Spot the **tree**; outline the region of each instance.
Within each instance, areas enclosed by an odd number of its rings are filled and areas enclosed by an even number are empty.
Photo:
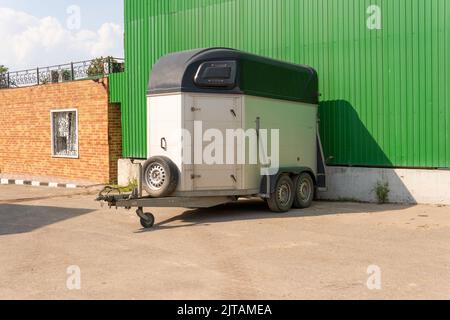
[[[90,77],[95,77],[104,75],[108,73],[112,73],[121,72],[123,71],[123,64],[120,63],[116,61],[113,57],[109,56],[107,57],[103,57],[97,58],[91,61],[91,63],[87,71],[87,75]]]
[[[5,88],[9,86],[7,82],[8,82],[6,74],[8,72],[8,68],[3,65],[0,65],[0,88]]]
[[[104,64],[105,58],[101,57],[92,60],[90,65],[87,71],[87,75],[90,77],[94,77],[102,75],[105,73],[105,69]]]

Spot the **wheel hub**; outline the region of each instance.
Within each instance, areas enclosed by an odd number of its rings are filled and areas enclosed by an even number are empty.
[[[303,201],[309,200],[310,194],[311,194],[311,190],[310,186],[307,181],[302,181],[302,182],[299,187],[298,191],[300,199],[305,200]]]
[[[156,190],[161,188],[164,184],[166,180],[166,173],[164,169],[161,165],[157,164],[154,164],[149,167],[148,172],[146,176],[147,183],[151,188]]]
[[[289,185],[285,184],[284,184],[280,186],[278,193],[278,198],[279,202],[283,205],[286,205],[289,201],[291,197],[291,190]]]

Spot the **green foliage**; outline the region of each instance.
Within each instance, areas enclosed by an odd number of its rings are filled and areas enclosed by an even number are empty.
[[[46,76],[41,78],[40,81],[41,84],[55,83],[59,83],[61,81],[63,82],[72,80],[72,72],[69,70],[65,69],[63,70],[53,70],[50,72],[50,76]]]
[[[134,179],[130,180],[128,185],[127,188],[131,191],[132,191],[136,188],[138,187],[138,183],[137,179]]]
[[[61,75],[62,81],[68,81],[72,80],[72,72],[69,70],[66,69],[61,71]]]
[[[7,88],[8,86],[8,82],[6,72],[8,72],[8,67],[7,69],[4,65],[0,65],[0,88]]]
[[[384,204],[388,202],[389,200],[389,194],[391,190],[390,189],[389,184],[388,182],[384,182],[378,181],[374,191],[376,194],[379,204]]]
[[[135,179],[131,180],[130,180],[127,186],[122,186],[114,185],[110,187],[117,189],[121,193],[128,193],[133,191],[134,189],[138,187],[138,181]]]
[[[105,73],[104,62],[105,59],[102,57],[93,59],[87,71],[87,75],[90,77],[94,77],[97,76],[102,75]]]
[[[92,61],[87,71],[87,75],[90,77],[96,77],[104,75],[108,73],[112,73],[121,72],[123,71],[123,64],[120,63],[116,61],[113,57],[109,56],[107,57],[103,57],[97,58],[93,60]]]

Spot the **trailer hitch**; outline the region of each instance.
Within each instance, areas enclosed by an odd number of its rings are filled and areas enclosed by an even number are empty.
[[[95,201],[100,202],[106,202],[110,208],[116,206],[117,202],[119,201],[128,200],[132,199],[133,195],[134,194],[123,194],[120,188],[109,186],[107,186],[99,192],[98,196]]]

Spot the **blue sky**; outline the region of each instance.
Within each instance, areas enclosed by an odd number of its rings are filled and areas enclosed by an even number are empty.
[[[112,22],[120,24],[123,24],[123,0],[39,0],[0,0],[0,7],[7,7],[26,12],[41,18],[48,16],[52,16],[64,21],[66,17],[66,9],[71,5],[78,5],[81,9],[84,22],[87,28],[97,29],[105,22]]]
[[[0,64],[4,64],[12,70],[33,68],[41,66],[66,63],[72,61],[90,59],[100,56],[112,55],[118,57],[123,57],[123,0],[0,0],[0,38],[2,42],[0,49]]]

